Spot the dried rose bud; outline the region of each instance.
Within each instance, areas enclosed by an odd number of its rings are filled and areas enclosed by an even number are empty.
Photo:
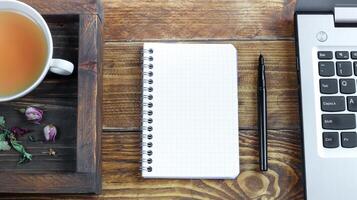
[[[20,137],[21,137],[30,132],[30,130],[24,128],[14,127],[12,129],[11,127],[11,132],[14,133],[17,138]]]
[[[44,129],[44,134],[46,141],[50,141],[55,142],[55,138],[57,134],[57,130],[55,126],[50,124],[51,125],[47,125]]]
[[[41,109],[29,106],[29,107],[25,108],[27,109],[21,110],[25,115],[27,118],[27,120],[32,121],[37,124],[39,124],[43,117],[43,113],[45,113]]]

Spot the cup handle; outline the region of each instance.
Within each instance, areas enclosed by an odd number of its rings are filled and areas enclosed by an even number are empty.
[[[67,76],[72,74],[74,69],[74,65],[70,62],[65,60],[59,59],[52,59],[50,65],[50,70],[51,72],[56,74],[63,75]]]

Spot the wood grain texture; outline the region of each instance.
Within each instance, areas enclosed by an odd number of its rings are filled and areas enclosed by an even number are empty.
[[[293,37],[293,19],[295,4],[295,0],[217,0],[182,0],[178,1],[170,0],[103,0],[105,16],[107,23],[105,27],[105,39],[108,41],[126,41],[149,40],[207,40],[211,39],[216,40],[251,39],[260,40],[289,38]]]
[[[4,183],[2,187],[6,188],[6,192],[11,193],[19,193],[19,189],[21,189],[21,193],[59,193],[60,188],[62,192],[71,193],[86,193],[93,190],[92,184],[94,180],[86,174],[62,173],[23,173],[19,174],[4,172],[0,172],[1,180]],[[44,183],[48,184],[45,186],[42,184]],[[19,179],[21,181],[15,181]],[[77,187],[80,185],[82,187]],[[4,192],[4,189],[1,190]]]
[[[257,42],[243,41],[237,42],[233,41],[229,41],[225,43],[231,43],[235,45],[238,50],[239,64],[239,109],[240,127],[244,129],[255,129],[257,116],[257,74],[258,56],[261,51],[266,56],[267,68],[268,112],[269,121],[268,124],[269,129],[280,129],[295,130],[299,127],[298,104],[298,91],[294,45],[292,41],[275,41]],[[112,130],[120,129],[131,130],[140,130],[141,96],[141,68],[140,64],[142,43],[107,43],[104,49],[104,94],[103,105],[105,114],[103,124],[105,129]]]
[[[66,77],[50,74],[44,80],[33,92],[23,98],[10,102],[0,103],[0,115],[5,116],[8,127],[20,126],[33,131],[27,135],[19,139],[33,156],[33,161],[24,165],[16,165],[19,158],[19,154],[13,151],[0,153],[0,171],[25,172],[34,171],[38,172],[49,171],[75,171],[76,163],[76,157],[75,150],[76,146],[77,106],[77,68],[72,75]],[[45,19],[48,23],[54,39],[54,57],[66,59],[74,63],[78,63],[78,33],[78,17],[72,16],[64,16],[60,19],[45,15]],[[43,120],[41,125],[35,125],[26,121],[24,115],[14,109],[26,108],[31,105],[36,105],[46,110]],[[48,142],[44,142],[43,129],[48,124],[55,124],[59,131],[56,143]],[[47,153],[50,148],[54,149],[57,155],[53,158]],[[35,142],[29,142],[27,136],[32,135],[37,141]]]
[[[299,147],[300,141],[299,134],[295,131],[269,131],[269,151],[270,171],[264,174],[259,172],[258,155],[258,139],[256,131],[248,131],[240,130],[240,144],[241,168],[242,174],[235,180],[153,180],[140,178],[139,167],[140,153],[140,137],[138,133],[129,133],[117,135],[113,134],[104,135],[103,142],[107,145],[103,149],[103,158],[104,180],[103,185],[105,197],[135,197],[138,195],[143,199],[151,197],[209,199],[251,199],[255,198],[292,199],[294,196],[301,197],[301,184],[300,179],[302,174],[299,170],[301,166],[301,153]],[[112,153],[115,150],[116,154]]]
[[[34,130],[30,134],[36,138],[37,142],[29,142],[26,136],[20,139],[30,153],[33,153],[33,159],[30,163],[23,165],[16,165],[19,155],[14,152],[1,152],[0,157],[0,193],[101,193],[101,143],[100,136],[102,128],[101,119],[102,79],[101,61],[102,45],[102,24],[97,14],[59,15],[44,16],[53,34],[54,44],[54,57],[67,59],[75,65],[75,69],[72,75],[65,77],[49,74],[39,87],[28,95],[15,101],[0,103],[0,114],[5,116],[10,127],[15,126],[25,127]],[[25,108],[30,105],[34,105],[46,109],[44,120],[40,126],[32,126],[24,119],[24,115],[13,109]],[[56,143],[43,142],[43,126],[52,123],[58,128],[58,135]],[[56,152],[56,156],[50,156],[48,152],[50,148]]]
[[[51,0],[50,2],[45,0],[21,0],[21,1],[30,5],[42,14],[77,14],[75,15],[82,14],[89,14],[102,15],[103,10],[102,12],[101,0]]]
[[[93,190],[92,192],[99,193],[101,192],[101,154],[102,108],[101,104],[102,94],[102,63],[101,59],[102,47],[101,33],[102,25],[99,19],[96,15],[80,15],[80,43],[79,47],[80,51],[79,56],[78,86],[79,90],[78,101],[78,125],[77,148],[77,173],[87,173],[93,175],[93,183],[91,183]]]
[[[60,199],[64,198],[73,199],[176,199],[226,199],[230,200],[243,199],[302,199],[303,195],[301,178],[302,174],[301,170],[302,165],[301,160],[300,139],[298,131],[269,131],[269,154],[270,170],[265,173],[259,172],[258,149],[258,136],[256,131],[250,131],[240,130],[241,160],[241,168],[242,172],[236,180],[164,180],[144,179],[140,178],[139,168],[140,164],[140,132],[119,133],[109,133],[103,134],[103,149],[102,153],[103,169],[103,193],[99,196],[48,196],[38,195],[29,197],[25,196],[17,196],[18,199],[49,199],[56,198]],[[0,199],[11,199],[11,196],[2,196]]]
[[[102,137],[103,191],[102,195],[93,196],[71,195],[0,195],[0,199],[138,199],[142,200],[151,199],[271,199],[287,200],[303,199],[303,179],[298,108],[298,93],[293,36],[293,13],[296,0],[179,0],[103,0],[105,18],[100,18],[105,24],[104,30],[105,46],[104,54],[103,127],[105,132]],[[144,41],[168,41],[185,41],[206,42],[215,41],[235,44],[239,52],[240,96],[239,103],[240,115],[241,175],[235,180],[145,180],[139,177],[140,143],[140,99],[141,91],[140,49]],[[268,69],[269,119],[269,160],[272,168],[266,173],[259,172],[258,155],[258,140],[256,130],[256,77],[257,57],[260,51],[266,56]],[[56,14],[60,13],[91,12],[94,7],[89,4],[95,0],[54,0],[50,3],[46,0],[25,0],[43,13]],[[65,41],[57,37],[58,45]],[[117,132],[107,132],[113,129]]]

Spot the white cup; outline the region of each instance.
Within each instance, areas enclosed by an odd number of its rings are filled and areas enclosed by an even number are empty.
[[[59,59],[52,59],[53,53],[53,42],[51,33],[47,24],[41,15],[34,9],[30,6],[22,2],[14,0],[0,0],[0,11],[13,11],[22,14],[27,17],[32,19],[42,30],[46,38],[48,51],[47,54],[47,60],[45,65],[41,74],[35,82],[30,86],[26,89],[14,95],[4,97],[0,96],[0,102],[3,102],[13,100],[22,97],[26,95],[35,89],[43,80],[49,71],[61,75],[68,75],[72,74],[74,69],[74,65],[70,62],[65,60]]]

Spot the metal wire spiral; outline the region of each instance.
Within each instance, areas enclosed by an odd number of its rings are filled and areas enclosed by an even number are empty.
[[[153,63],[154,59],[153,54],[154,53],[153,49],[143,49],[143,97],[142,104],[143,108],[142,115],[143,113],[142,126],[142,132],[143,130],[142,139],[142,154],[143,154],[141,162],[142,164],[141,171],[152,172],[153,170],[152,164],[154,159],[152,157],[154,153],[152,150],[153,144],[153,138],[154,138],[152,133],[154,129],[153,126],[154,121],[153,118],[154,113],[152,109],[154,106],[153,101],[154,97],[152,93],[153,93],[154,89],[153,85],[154,83],[153,79],[154,73],[153,71],[154,67]]]

